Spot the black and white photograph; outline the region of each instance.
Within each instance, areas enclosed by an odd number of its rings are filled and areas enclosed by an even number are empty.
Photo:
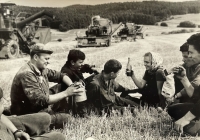
[[[0,0],[0,140],[200,140],[200,0],[56,0]]]

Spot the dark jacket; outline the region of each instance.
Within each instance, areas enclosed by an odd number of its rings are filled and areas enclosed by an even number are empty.
[[[114,80],[110,80],[107,86],[107,84],[106,84],[103,76],[103,72],[94,77],[92,81],[92,82],[89,83],[86,88],[87,92],[88,103],[91,104],[100,111],[106,109],[108,109],[118,107],[124,107],[129,105],[133,107],[139,105],[131,101],[120,97],[115,94],[115,92],[124,92],[126,89]]]
[[[49,97],[49,83],[47,82],[53,82],[60,83],[62,80],[64,75],[59,72],[50,69],[46,69],[41,72],[30,62],[29,62],[23,66],[18,72],[14,78],[11,89],[11,113],[14,114],[19,115],[33,113],[39,112],[39,111],[47,108],[48,107]]]

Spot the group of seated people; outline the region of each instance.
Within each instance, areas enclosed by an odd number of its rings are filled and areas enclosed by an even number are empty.
[[[33,136],[36,140],[57,139],[63,140],[64,136],[60,133],[56,132],[47,133],[49,128],[63,128],[63,124],[68,123],[70,115],[84,117],[93,112],[98,115],[102,115],[102,113],[106,113],[109,115],[113,109],[123,113],[125,107],[129,107],[132,113],[136,107],[146,106],[159,107],[167,110],[168,114],[175,120],[175,129],[181,133],[185,132],[191,135],[198,135],[200,132],[200,126],[198,122],[200,115],[200,111],[198,111],[198,107],[200,107],[200,86],[199,88],[200,80],[199,74],[200,72],[200,32],[191,36],[180,48],[182,55],[184,64],[180,66],[175,67],[170,70],[173,75],[174,73],[175,87],[175,95],[167,99],[161,94],[163,85],[166,80],[166,75],[164,72],[164,66],[162,66],[163,58],[158,53],[152,52],[145,53],[144,58],[144,65],[146,70],[141,81],[136,76],[135,72],[131,69],[131,74],[127,74],[133,81],[138,88],[139,89],[130,89],[122,86],[115,80],[122,68],[121,63],[115,59],[111,59],[106,62],[102,71],[99,72],[86,63],[84,65],[85,55],[82,51],[74,49],[70,50],[66,62],[59,72],[47,68],[52,51],[44,49],[44,45],[40,44],[34,44],[30,51],[30,61],[22,67],[19,70],[13,80],[10,97],[11,97],[11,105],[9,109],[3,111],[3,105],[0,103],[0,116],[1,114],[0,125],[1,129],[0,134],[13,139],[23,137],[28,140]],[[131,97],[129,93],[139,93],[143,96],[140,99]],[[84,78],[83,73],[87,72],[91,74],[88,78]],[[59,83],[50,88],[49,86],[49,82]],[[121,92],[120,97],[114,92]],[[3,98],[3,91],[1,91],[0,97]],[[37,135],[48,135],[45,137],[40,137]],[[3,132],[2,127],[9,131]],[[16,118],[12,116],[17,114]],[[6,117],[6,115],[11,115],[11,116]]]

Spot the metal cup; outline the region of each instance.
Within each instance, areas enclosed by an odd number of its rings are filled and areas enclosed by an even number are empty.
[[[85,87],[85,83],[82,81],[78,81],[80,82],[76,82],[75,85],[78,85],[80,89],[81,87],[83,90],[82,92],[78,92],[80,93],[76,96],[75,97],[75,102],[82,102],[86,100],[87,100],[86,92]]]
[[[86,100],[87,100],[86,92],[84,91],[82,92],[81,92],[76,96],[75,97],[75,102],[82,102]]]

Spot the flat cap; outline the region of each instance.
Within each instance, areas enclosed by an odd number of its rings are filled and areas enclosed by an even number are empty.
[[[41,43],[36,43],[32,45],[30,49],[30,52],[33,53],[41,53],[52,54],[53,52],[53,51],[45,49],[44,50],[45,46],[45,45]]]

